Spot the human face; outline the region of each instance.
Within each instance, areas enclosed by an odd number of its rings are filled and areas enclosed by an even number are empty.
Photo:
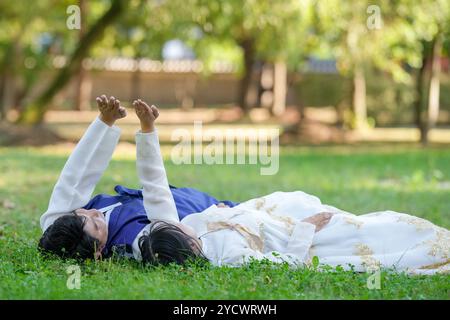
[[[98,251],[100,254],[106,244],[108,235],[108,229],[106,221],[104,215],[99,211],[95,209],[85,210],[87,209],[78,209],[74,211],[76,215],[84,217],[85,221],[83,230],[89,235],[94,238],[99,240],[99,246]]]

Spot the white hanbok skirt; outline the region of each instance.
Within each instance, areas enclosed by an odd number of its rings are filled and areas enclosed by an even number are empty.
[[[353,267],[357,271],[372,271],[381,268],[387,268],[412,274],[423,274],[448,273],[450,269],[449,255],[450,251],[450,232],[444,228],[439,227],[424,219],[409,215],[392,211],[382,211],[358,216],[349,214],[338,213],[333,216],[328,225],[316,233],[310,251],[310,256],[318,256],[320,263],[335,266],[340,265],[347,269]]]
[[[362,272],[375,270],[381,268],[397,271],[404,271],[410,274],[423,274],[450,273],[450,231],[421,218],[406,214],[392,211],[383,211],[360,215],[355,215],[327,205],[322,204],[318,198],[299,191],[295,192],[276,192],[264,197],[247,201],[239,206],[246,207],[260,207],[259,211],[271,208],[271,214],[299,219],[303,219],[320,212],[330,212],[335,213],[330,221],[325,227],[315,234],[309,252],[309,264],[313,257],[317,256],[321,265],[340,266],[347,270],[351,269]]]

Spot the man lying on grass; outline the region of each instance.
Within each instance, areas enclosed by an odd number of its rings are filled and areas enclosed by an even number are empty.
[[[114,251],[120,254],[140,259],[138,240],[149,228],[150,221],[146,212],[153,211],[170,211],[175,207],[180,219],[194,212],[200,212],[213,205],[234,207],[236,203],[229,201],[219,201],[207,194],[191,188],[178,188],[168,185],[160,151],[157,133],[154,129],[154,121],[160,114],[155,106],[150,107],[140,100],[134,101],[133,105],[141,123],[141,129],[136,135],[137,167],[140,180],[149,192],[142,194],[141,190],[128,189],[122,186],[116,186],[115,191],[119,194],[114,196],[102,194],[90,199],[97,183],[107,167],[120,136],[120,129],[114,125],[115,121],[126,116],[126,109],[120,106],[120,101],[112,97],[108,98],[104,95],[96,99],[101,114],[89,127],[70,156],[62,171],[51,196],[48,209],[39,220],[44,233],[39,243],[39,249],[66,258],[74,258],[81,259],[105,257],[112,255]]]
[[[265,259],[277,263],[286,262],[293,266],[309,265],[316,255],[323,264],[361,271],[387,268],[419,274],[430,274],[449,271],[450,232],[423,219],[397,212],[385,211],[358,216],[321,203],[318,198],[300,191],[290,192],[277,192],[239,204],[220,205],[217,200],[204,208],[183,216],[177,204],[174,190],[169,187],[160,153],[157,135],[153,124],[158,114],[158,110],[139,101],[134,104],[143,129],[136,135],[137,149],[137,170],[144,191],[116,187],[116,191],[133,195],[142,195],[146,217],[133,224],[126,223],[134,217],[112,220],[116,212],[126,208],[127,198],[113,198],[102,211],[107,211],[106,221],[98,211],[75,211],[76,216],[85,215],[85,219],[79,221],[77,237],[66,237],[68,225],[64,224],[63,233],[54,231],[59,219],[68,219],[67,212],[82,206],[92,192],[96,182],[108,163],[114,144],[107,144],[107,138],[90,149],[102,148],[94,161],[94,154],[89,154],[81,166],[84,179],[68,180],[65,184],[66,191],[57,193],[58,183],[52,196],[49,209],[40,221],[44,230],[55,221],[44,234],[40,247],[64,256],[79,256],[86,258],[110,252],[112,245],[129,245],[135,258],[151,264],[183,263],[193,258],[205,259],[216,265],[240,265],[252,259]],[[72,166],[75,171],[77,162],[70,159],[63,171]],[[81,239],[92,246],[83,245],[83,253],[79,255]],[[85,164],[90,158],[91,164],[89,173]],[[83,208],[101,207],[91,205],[95,198]],[[64,240],[59,240],[59,234],[64,234]],[[83,146],[83,137],[78,147]]]

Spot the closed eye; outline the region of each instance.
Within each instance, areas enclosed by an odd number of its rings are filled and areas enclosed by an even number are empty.
[[[97,223],[93,220],[94,225],[96,230],[98,231],[99,229]]]

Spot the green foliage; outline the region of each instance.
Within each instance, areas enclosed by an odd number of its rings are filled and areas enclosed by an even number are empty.
[[[318,267],[320,262],[318,256],[314,256],[312,259],[312,265],[314,269],[318,269],[316,268]]]
[[[170,14],[170,26],[165,30],[174,37],[180,38],[192,46],[201,60],[208,62],[216,58],[221,46],[225,50],[219,57],[236,63],[236,49],[240,48],[244,42],[249,40],[255,43],[257,56],[263,60],[274,61],[279,59],[286,60],[293,66],[303,58],[302,53],[304,47],[302,37],[306,31],[306,20],[302,14],[304,6],[298,1],[292,0],[286,1],[252,0],[248,1],[228,0],[222,1],[188,0],[175,0],[164,2],[158,9]]]
[[[367,74],[367,108],[369,119],[372,118],[377,126],[410,125],[414,120],[414,110],[410,107],[414,103],[415,95],[415,86],[411,83],[396,82],[390,74],[384,73],[377,70],[369,70]],[[296,85],[296,92],[304,105],[313,107],[332,106],[336,108],[342,108],[351,104],[350,98],[351,92],[351,80],[338,74],[305,74]],[[441,86],[440,105],[441,115],[445,112],[450,113],[450,78],[446,75],[441,75]],[[448,117],[442,117],[438,124],[448,125]]]
[[[0,299],[448,299],[450,275],[418,276],[411,277],[404,274],[394,274],[386,270],[381,273],[381,290],[369,290],[367,286],[368,275],[346,271],[341,268],[325,268],[319,272],[311,268],[295,270],[284,264],[276,266],[266,261],[254,262],[241,268],[223,267],[219,268],[208,265],[177,266],[149,268],[136,262],[119,259],[87,262],[81,265],[81,290],[70,290],[66,287],[68,267],[76,262],[56,259],[45,259],[37,253],[36,245],[40,236],[39,217],[46,208],[52,188],[65,162],[68,149],[0,148],[0,252]],[[259,167],[242,165],[228,166],[186,165],[178,166],[166,161],[166,167],[170,182],[177,186],[190,186],[209,192],[219,198],[242,201],[279,190],[301,190],[319,196],[323,202],[357,214],[388,209],[420,216],[446,228],[450,228],[450,210],[448,182],[450,178],[450,151],[446,148],[432,148],[428,150],[402,145],[398,146],[344,147],[286,147],[281,149],[280,170],[276,176],[260,176]],[[116,155],[94,193],[112,193],[115,183],[138,188],[134,158],[134,152]]]
[[[449,54],[450,6],[447,0],[428,0],[424,1],[408,0],[395,1],[383,0],[374,1],[308,0],[304,1],[236,0],[213,1],[209,0],[130,0],[119,19],[111,26],[107,28],[103,38],[97,41],[88,55],[94,57],[124,56],[138,58],[144,57],[156,59],[161,58],[161,48],[167,40],[178,38],[184,41],[195,50],[198,57],[205,62],[205,73],[209,73],[216,60],[225,60],[238,64],[240,73],[245,72],[243,61],[243,43],[249,41],[254,45],[255,55],[258,59],[269,61],[285,60],[293,71],[310,55],[337,59],[339,71],[344,76],[351,75],[355,67],[361,67],[369,74],[373,68],[390,73],[395,81],[405,86],[413,86],[413,69],[420,68],[425,50],[437,36],[444,39],[443,54]],[[16,97],[23,110],[28,107],[29,95],[52,66],[52,60],[58,55],[69,56],[77,46],[79,38],[78,30],[68,30],[66,26],[66,8],[74,2],[42,0],[32,6],[22,1],[1,3],[0,38],[0,71],[8,83],[12,81],[18,85]],[[88,28],[98,20],[110,5],[111,1],[86,1],[88,9],[85,16]],[[367,23],[370,13],[366,10],[371,4],[379,7],[383,24],[380,29],[369,29]],[[410,97],[401,100],[406,104],[412,105]],[[47,39],[47,45],[42,45],[42,39]],[[29,107],[33,109],[37,103],[31,103]],[[345,91],[349,97],[352,92]],[[382,114],[388,110],[377,111]],[[31,118],[37,117],[31,112]]]
[[[302,76],[301,80],[295,85],[298,92],[298,98],[302,101],[305,106],[337,106],[343,102],[349,104],[349,99],[351,88],[351,84],[348,79],[345,78],[338,74],[316,74],[310,73]]]

